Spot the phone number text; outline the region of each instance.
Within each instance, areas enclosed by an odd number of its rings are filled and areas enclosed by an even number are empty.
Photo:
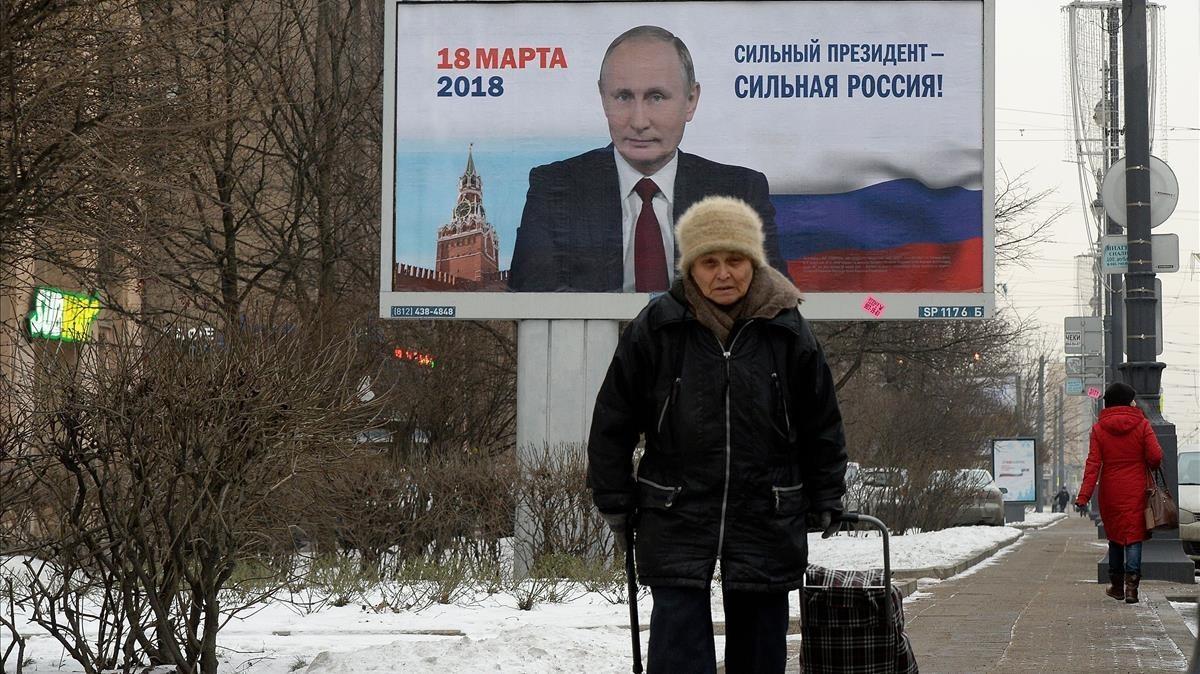
[[[455,316],[456,306],[392,306],[390,313],[391,317],[396,318],[451,318]]]

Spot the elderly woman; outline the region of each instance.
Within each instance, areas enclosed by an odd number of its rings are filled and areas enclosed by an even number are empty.
[[[596,401],[588,446],[588,480],[596,506],[621,539],[627,526],[636,527],[636,555],[639,579],[653,591],[648,662],[651,672],[714,672],[716,662],[710,606],[710,585],[719,562],[726,623],[726,671],[784,672],[789,591],[802,585],[807,560],[806,531],[813,524],[832,532],[842,508],[846,459],[842,423],[831,374],[819,344],[798,310],[799,293],[788,279],[767,265],[760,217],[745,201],[712,196],[695,204],[680,218],[676,230],[680,277],[669,291],[653,299],[625,329]],[[634,448],[643,436],[646,448],[634,472]]]

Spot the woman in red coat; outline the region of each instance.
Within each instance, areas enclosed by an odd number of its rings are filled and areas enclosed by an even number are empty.
[[[1105,406],[1091,430],[1090,447],[1083,480],[1076,503],[1082,506],[1088,503],[1098,478],[1101,483],[1099,500],[1100,512],[1109,543],[1109,571],[1111,586],[1105,589],[1108,596],[1131,603],[1137,603],[1140,577],[1142,542],[1148,537],[1144,517],[1149,470],[1160,466],[1163,456],[1162,450],[1150,425],[1142,411],[1133,403],[1137,392],[1125,383],[1114,383],[1107,388],[1104,395]]]

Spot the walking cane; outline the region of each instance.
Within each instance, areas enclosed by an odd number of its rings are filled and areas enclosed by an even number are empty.
[[[633,663],[632,670],[633,674],[640,674],[643,670],[641,656],[639,619],[638,618],[637,597],[638,591],[635,574],[634,553],[634,527],[630,521],[625,528],[625,568],[627,579],[629,598],[630,626],[631,632]]]

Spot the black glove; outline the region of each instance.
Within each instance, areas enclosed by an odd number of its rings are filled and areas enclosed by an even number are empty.
[[[620,555],[624,555],[626,551],[626,538],[631,519],[631,515],[627,513],[617,513],[613,514],[601,513],[613,534],[615,547],[617,551]]]
[[[810,531],[822,531],[822,538],[828,538],[836,533],[839,529],[841,525],[840,518],[840,512],[827,510],[818,512],[810,512],[806,515],[807,525]]]

